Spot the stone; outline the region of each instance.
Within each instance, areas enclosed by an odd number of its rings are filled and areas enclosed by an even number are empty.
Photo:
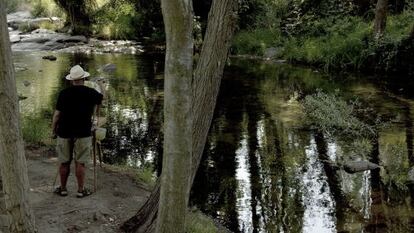
[[[46,55],[48,56],[43,56],[42,59],[53,61],[56,61],[57,59],[57,57],[53,55]]]
[[[11,34],[10,37],[10,42],[12,43],[16,43],[21,41],[21,39],[20,35],[15,35]]]
[[[26,80],[23,81],[24,86],[26,86],[26,87],[32,84],[28,81]]]
[[[102,71],[106,73],[114,73],[116,70],[116,66],[115,64],[107,63],[109,64],[105,64],[102,68]]]
[[[278,57],[279,53],[280,53],[280,49],[273,47],[269,48],[267,48],[264,52],[263,58],[266,59],[272,59]]]
[[[360,172],[377,169],[380,169],[380,166],[377,164],[367,161],[347,161],[349,162],[345,162],[343,165],[344,170],[348,173],[353,173]]]
[[[84,43],[88,43],[88,39],[84,36],[62,36],[58,38],[55,40],[58,42],[64,43],[73,42],[79,43],[78,42]]]

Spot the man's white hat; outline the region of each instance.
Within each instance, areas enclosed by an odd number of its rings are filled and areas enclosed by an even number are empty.
[[[70,69],[70,75],[69,73],[66,77],[67,80],[72,80],[70,81],[82,79],[90,76],[90,74],[88,72],[84,71],[82,67],[78,65],[76,65]]]

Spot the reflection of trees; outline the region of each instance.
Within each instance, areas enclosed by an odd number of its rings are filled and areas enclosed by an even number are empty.
[[[215,116],[212,124],[201,164],[193,185],[193,191],[191,201],[196,204],[199,208],[208,214],[223,221],[232,231],[239,232],[236,204],[236,198],[237,184],[235,178],[236,163],[235,159],[237,150],[242,136],[242,125],[244,106],[246,100],[243,92],[244,88],[239,81],[232,80],[231,84],[227,80],[223,80],[222,88],[218,98]]]

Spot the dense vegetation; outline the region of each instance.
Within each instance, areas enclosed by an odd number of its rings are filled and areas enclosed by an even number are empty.
[[[369,0],[287,0],[242,0],[241,5],[239,30],[233,42],[232,53],[238,55],[250,55],[265,56],[274,59],[282,59],[290,62],[313,65],[326,70],[346,70],[410,74],[414,73],[413,65],[409,62],[412,58],[414,49],[413,41],[414,25],[414,0],[389,0],[388,4],[385,31],[379,39],[374,36],[374,23],[377,1]],[[160,5],[160,1],[142,0],[137,1],[129,0],[8,0],[8,11],[13,11],[22,6],[29,6],[35,16],[60,16],[66,19],[65,27],[61,29],[76,34],[84,34],[106,39],[149,39],[153,41],[163,41],[164,36]],[[194,0],[196,35],[200,38],[205,27],[211,1]]]

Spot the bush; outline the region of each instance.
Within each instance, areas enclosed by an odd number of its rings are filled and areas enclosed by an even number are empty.
[[[95,21],[93,27],[94,34],[100,37],[107,39],[132,39],[137,38],[137,24],[141,23],[140,15],[135,9],[133,4],[127,1],[119,0],[118,1],[110,2],[101,7],[95,14]]]
[[[342,99],[336,94],[328,94],[318,91],[316,94],[306,96],[302,103],[304,107],[304,110],[310,124],[314,126],[319,130],[329,135],[343,135],[351,137],[373,138],[377,135],[376,127],[368,124],[362,121],[357,117],[359,112],[362,112],[357,108],[361,108],[360,103],[354,102],[349,103]]]
[[[46,143],[51,131],[50,124],[49,120],[47,120],[44,118],[32,115],[28,116],[23,117],[22,124],[22,132],[24,141],[29,144],[34,145],[42,145],[46,144]]]
[[[281,40],[281,35],[279,30],[261,29],[258,29],[250,31],[242,31],[235,35],[231,49],[233,54],[246,54],[259,55],[263,55],[266,48],[273,47],[277,47],[283,44]]]
[[[187,220],[186,233],[215,233],[220,232],[214,224],[214,222],[204,214],[197,210],[191,210],[188,214],[187,216]]]

